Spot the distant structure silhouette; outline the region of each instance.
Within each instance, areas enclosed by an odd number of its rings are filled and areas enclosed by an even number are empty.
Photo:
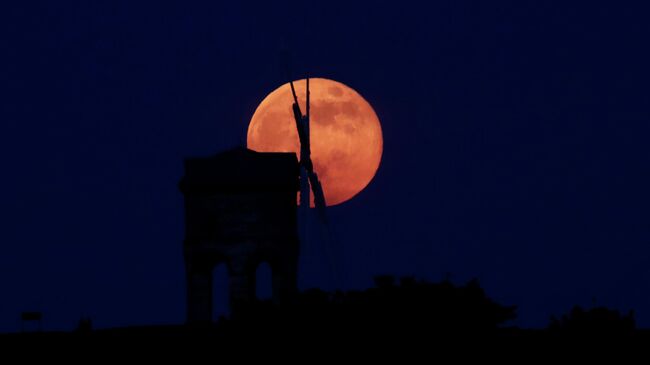
[[[187,282],[187,321],[192,324],[212,322],[212,271],[217,264],[226,263],[230,279],[230,309],[233,317],[240,317],[255,299],[256,269],[261,262],[268,262],[272,272],[272,295],[274,304],[283,304],[292,301],[297,291],[297,273],[299,250],[299,242],[296,219],[297,195],[299,188],[299,165],[295,153],[259,153],[243,148],[238,148],[205,158],[191,158],[185,160],[185,175],[181,180],[179,186],[185,198],[185,215],[186,229],[184,247]]]
[[[33,323],[37,323],[37,331],[40,332],[42,331],[42,316],[43,318],[42,312],[38,311],[26,311],[21,313],[21,326],[22,332],[25,332],[27,328],[26,324]]]

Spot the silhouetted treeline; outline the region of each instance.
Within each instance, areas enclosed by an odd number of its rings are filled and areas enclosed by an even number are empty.
[[[247,335],[254,333],[265,335],[265,329],[274,329],[281,328],[292,333],[315,335],[322,333],[338,333],[345,336],[367,335],[379,335],[404,336],[426,334],[455,334],[481,333],[494,330],[500,325],[516,317],[514,306],[506,306],[499,304],[488,298],[476,279],[464,285],[457,286],[448,281],[433,283],[408,277],[398,280],[389,276],[380,276],[375,279],[375,287],[360,291],[338,292],[330,293],[317,289],[308,290],[300,294],[294,305],[283,308],[276,308],[269,302],[258,302],[251,307],[243,320],[222,322],[221,325],[234,330],[243,329]]]
[[[576,333],[592,335],[616,335],[635,332],[636,324],[635,326],[634,312],[630,311],[627,315],[623,315],[618,311],[602,307],[598,307],[586,310],[576,305],[569,313],[561,316],[560,318],[552,317],[548,328],[553,332],[570,333]]]

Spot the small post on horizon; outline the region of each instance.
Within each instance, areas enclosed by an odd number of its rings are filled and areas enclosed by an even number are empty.
[[[37,332],[42,332],[42,312],[38,311],[27,311],[21,313],[21,330],[22,332],[26,332],[26,328],[25,324],[28,323],[37,323]]]

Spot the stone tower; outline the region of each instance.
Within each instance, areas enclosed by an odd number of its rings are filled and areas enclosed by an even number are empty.
[[[291,301],[297,290],[297,272],[299,249],[296,220],[297,192],[299,188],[299,166],[295,153],[259,153],[243,148],[237,148],[211,157],[185,159],[185,174],[179,185],[185,199],[185,220],[186,224],[184,248],[187,282],[187,323],[212,322],[212,271],[217,264],[226,263],[230,279],[230,307],[233,316],[240,316],[247,306],[255,297],[255,282],[257,266],[263,262],[268,262],[272,273],[272,294],[274,303],[283,304]]]

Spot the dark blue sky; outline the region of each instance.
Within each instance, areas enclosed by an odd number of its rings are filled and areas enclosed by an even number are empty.
[[[439,280],[449,273],[456,283],[477,277],[493,299],[519,306],[519,326],[545,326],[550,315],[565,312],[575,304],[601,304],[623,310],[636,309],[639,324],[650,327],[650,183],[649,164],[650,104],[647,6],[556,1],[497,1],[444,1],[353,4],[349,1],[244,4],[240,2],[137,2],[132,1],[20,3],[0,10],[0,195],[0,331],[18,330],[20,310],[43,309],[47,328],[72,329],[81,314],[90,315],[98,327],[159,323],[178,323],[184,321],[183,202],[177,187],[184,157],[210,154],[244,143],[248,121],[264,96],[285,81],[281,60],[282,49],[292,50],[294,74],[333,78],[355,88],[373,105],[383,125],[385,150],[381,167],[371,185],[353,200],[330,210],[344,250],[341,261],[349,288],[368,287],[374,274],[389,273]],[[306,286],[324,280],[312,271],[302,277]]]

